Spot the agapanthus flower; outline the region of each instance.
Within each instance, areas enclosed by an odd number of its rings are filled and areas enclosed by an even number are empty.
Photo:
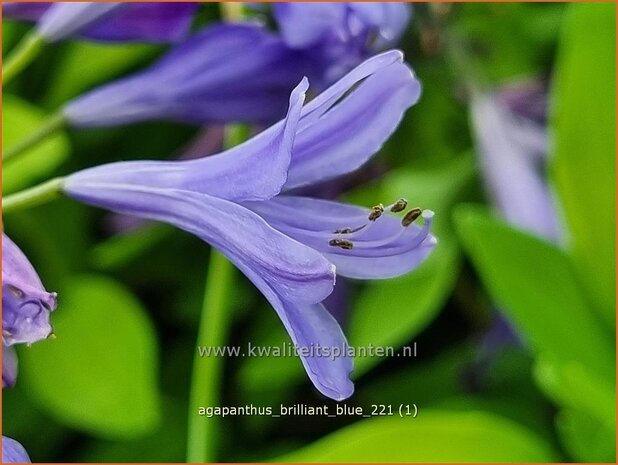
[[[89,126],[110,126],[155,119],[173,120],[193,123],[232,122],[273,122],[284,116],[289,93],[302,77],[302,63],[283,43],[280,38],[256,24],[231,25],[221,24],[212,26],[196,34],[173,49],[148,69],[97,88],[69,102],[64,108],[63,113],[71,125],[80,127]]]
[[[396,45],[410,19],[411,6],[404,2],[284,2],[273,4],[273,13],[283,39],[289,47],[302,53],[311,65],[311,73],[309,77],[315,87],[325,87],[338,79],[371,55]]]
[[[403,198],[386,207],[380,205],[367,209],[340,203],[292,195],[292,189],[339,176],[357,169],[372,156],[395,129],[404,113],[419,97],[421,87],[399,52],[392,51],[369,60],[303,107],[308,82],[304,78],[290,95],[287,117],[245,143],[219,154],[196,160],[120,162],[88,169],[69,176],[64,183],[64,193],[80,201],[137,217],[167,222],[196,235],[218,249],[248,277],[264,295],[277,312],[294,343],[300,348],[323,347],[330,351],[339,350],[340,357],[322,357],[314,352],[300,353],[302,362],[312,382],[326,396],[340,400],[352,395],[353,385],[348,378],[353,362],[345,350],[347,343],[339,325],[321,303],[333,290],[335,273],[358,278],[384,278],[404,273],[416,267],[432,249],[435,239],[429,234],[431,212],[412,209],[400,220],[387,211],[401,212],[408,206]],[[420,215],[425,219],[422,227],[412,223]]]
[[[553,198],[546,174],[546,165],[548,149],[547,133],[544,124],[543,106],[537,86],[526,93],[530,97],[528,105],[523,102],[524,96],[522,88],[516,92],[512,87],[505,92],[481,93],[477,91],[473,95],[470,105],[473,129],[475,134],[485,180],[496,205],[509,222],[548,239],[556,241],[560,238],[560,230]]]
[[[18,442],[13,439],[9,438],[5,436],[2,436],[2,463],[29,463],[31,462],[30,458],[27,453],[23,446]]]
[[[56,308],[56,293],[47,292],[35,270],[23,253],[7,235],[3,233],[2,238],[2,337],[4,346],[10,346],[21,343],[31,344],[47,337],[51,334],[52,330],[50,323],[50,312]]]
[[[199,3],[185,2],[139,2],[135,3],[117,2],[9,2],[2,5],[3,16],[5,17],[37,22],[37,33],[48,43],[56,42],[74,36],[100,41],[135,41],[158,42],[176,42],[185,38],[189,32],[191,24]]]

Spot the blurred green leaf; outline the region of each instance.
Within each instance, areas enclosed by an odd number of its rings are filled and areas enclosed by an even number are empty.
[[[595,418],[590,416],[584,412],[573,409],[568,409],[560,412],[557,423],[559,432],[564,446],[574,459],[581,462],[615,463],[616,459],[616,437],[615,430],[606,427]]]
[[[513,422],[492,414],[481,412],[453,412],[425,409],[421,407],[417,418],[378,418],[363,420],[336,432],[292,454],[276,458],[275,462],[374,462],[378,463],[399,462],[471,462],[494,461],[551,462],[557,458],[551,447],[531,432]]]
[[[62,56],[47,79],[46,93],[44,101],[46,107],[54,110],[73,98],[87,90],[129,71],[154,56],[159,47],[151,45],[134,43],[120,44],[100,43],[84,41],[73,41],[65,45]]]
[[[28,150],[14,159],[3,163],[2,176],[2,193],[5,195],[28,186],[34,182],[42,179],[49,175],[68,157],[70,148],[68,139],[64,132],[58,132],[36,146]],[[20,142],[32,133],[39,129],[48,116],[40,109],[16,96],[7,94],[2,96],[2,146],[4,150]]]
[[[577,269],[590,290],[591,297],[612,329],[615,325],[615,228],[616,162],[615,127],[616,76],[615,23],[615,3],[570,4],[561,39],[552,95],[552,121],[555,138],[555,153],[552,159],[552,173],[563,206],[571,237],[571,247],[579,265]]]
[[[39,406],[59,421],[78,429],[99,436],[119,439],[135,437],[149,433],[158,424],[160,417],[160,402],[156,379],[157,367],[157,345],[153,328],[139,302],[125,289],[114,281],[99,276],[79,276],[67,281],[59,296],[59,307],[52,317],[58,340],[42,342],[20,352],[24,386]]]
[[[545,353],[564,363],[579,362],[601,377],[613,377],[615,365],[613,344],[583,296],[577,274],[568,256],[551,244],[511,227],[487,213],[487,209],[468,205],[458,207],[454,216],[459,236],[487,288],[497,305],[501,307],[518,329],[523,338],[538,352]]]

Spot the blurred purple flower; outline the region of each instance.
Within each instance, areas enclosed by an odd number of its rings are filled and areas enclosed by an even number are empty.
[[[410,223],[422,212],[413,209],[403,221],[383,213],[387,208],[364,209],[331,201],[279,194],[283,191],[342,175],[357,169],[373,155],[396,128],[406,109],[418,100],[420,87],[409,67],[403,64],[401,52],[388,52],[367,61],[304,107],[305,79],[292,93],[286,118],[243,144],[219,154],[197,160],[164,162],[124,162],[96,167],[68,176],[64,188],[66,193],[77,200],[125,214],[166,222],[195,234],[221,251],[258,287],[275,309],[295,344],[301,347],[338,347],[344,354],[347,343],[338,324],[321,303],[333,290],[335,268],[345,276],[361,278],[382,278],[404,273],[416,267],[432,249],[436,241],[429,233],[432,213],[424,212],[425,223],[421,228]],[[347,355],[333,358],[310,355],[301,357],[308,375],[320,392],[339,401],[353,393],[353,385],[348,378],[353,362]],[[406,207],[399,202],[396,212]]]
[[[2,463],[29,463],[31,462],[30,458],[27,453],[23,446],[18,442],[13,439],[9,438],[5,436],[2,436]]]
[[[560,230],[554,202],[545,172],[548,146],[546,129],[543,124],[544,119],[543,106],[537,86],[524,91],[521,87],[516,93],[513,87],[503,93],[474,93],[471,102],[471,117],[485,179],[494,201],[507,220],[513,224],[551,240],[558,241],[560,237]],[[524,103],[529,97],[530,106]]]
[[[183,2],[139,2],[135,3],[111,2],[100,3],[96,2],[23,2],[9,2],[2,5],[3,16],[18,19],[37,22],[38,34],[48,42],[56,42],[75,35],[98,41],[135,41],[158,42],[176,42],[185,38],[189,32],[191,24],[199,3]]]
[[[302,77],[303,71],[301,63],[279,38],[258,25],[252,24],[215,25],[195,35],[175,48],[147,70],[102,86],[75,99],[64,107],[64,114],[72,125],[93,127],[110,126],[155,119],[175,120],[193,123],[218,122],[272,122],[284,116],[289,92]]]
[[[310,79],[316,87],[323,88],[335,81],[371,55],[396,45],[410,19],[411,6],[404,2],[283,2],[273,4],[273,13],[284,41],[289,47],[302,53],[311,65]]]
[[[2,337],[4,346],[9,346],[19,343],[33,343],[50,336],[52,329],[49,320],[50,312],[56,308],[56,294],[47,292],[33,267],[20,249],[3,233],[2,240]]]

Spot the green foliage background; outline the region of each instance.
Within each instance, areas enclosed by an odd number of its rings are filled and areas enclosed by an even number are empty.
[[[418,419],[391,417],[363,419],[236,417],[222,420],[221,461],[615,461],[615,4],[571,4],[477,3],[445,5],[416,4],[414,18],[401,46],[423,85],[423,95],[374,162],[389,171],[343,195],[347,199],[366,206],[402,196],[437,213],[435,232],[441,244],[417,271],[395,280],[350,285],[345,330],[351,345],[419,345],[417,359],[357,359],[354,375],[358,392],[346,403],[368,409],[373,404],[418,404]],[[35,462],[184,461],[189,385],[209,247],[192,236],[166,226],[149,225],[121,236],[112,236],[106,226],[109,214],[64,199],[4,218],[4,228],[31,258],[48,289],[58,291],[61,303],[52,318],[58,338],[19,349],[20,373],[16,388],[3,391],[3,434],[21,440]],[[470,73],[487,88],[527,76],[551,76],[551,165],[548,175],[558,199],[569,241],[561,248],[507,225],[489,205],[471,136],[461,73]],[[141,67],[163,52],[163,47],[129,44],[107,45],[73,41],[51,48],[3,93],[3,148],[8,147],[39,126],[62,103],[90,88]],[[198,128],[166,123],[152,123],[102,130],[72,130],[59,134],[2,169],[4,195],[53,176],[114,160],[170,158],[194,137]],[[330,404],[311,387],[297,358],[226,359],[222,389],[224,405]],[[234,320],[231,344],[278,344],[288,340],[279,320],[256,290],[239,273],[230,305]],[[522,341],[495,348],[488,363],[481,355],[480,341],[494,320],[498,308]],[[9,52],[28,28],[5,20],[3,27],[3,54]],[[200,11],[202,24],[217,17],[216,5],[208,4]],[[449,54],[445,42],[457,44],[458,61]]]

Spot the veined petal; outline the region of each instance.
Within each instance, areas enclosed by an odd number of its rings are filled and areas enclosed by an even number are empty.
[[[178,189],[208,194],[217,197],[235,201],[268,199],[279,193],[286,180],[297,126],[308,83],[305,78],[290,95],[290,103],[287,117],[273,127],[240,145],[220,154],[190,161],[134,161],[106,164],[79,172],[71,176],[71,185],[92,184],[105,184],[110,182],[114,184],[141,185],[145,184],[153,187]]]
[[[2,387],[13,387],[16,381],[18,368],[18,362],[14,347],[10,346],[3,345],[2,350]]]
[[[402,56],[399,52],[388,52],[364,63],[306,106],[302,113],[297,137],[294,145],[292,161],[285,189],[290,189],[307,185],[339,176],[357,170],[376,153],[395,130],[407,109],[417,101],[420,95],[420,84],[409,67],[401,62]]]
[[[56,294],[47,292],[36,272],[28,260],[18,247],[3,233],[2,240],[2,317],[3,343],[8,346],[18,343],[33,343],[45,338],[52,332],[48,314],[56,308]]]
[[[2,463],[32,463],[26,451],[22,445],[18,442],[13,439],[9,438],[5,436],[2,436]]]
[[[370,210],[332,201],[292,196],[279,196],[270,200],[262,202],[248,202],[243,204],[264,218],[271,225],[285,234],[323,253],[336,267],[338,275],[359,279],[378,279],[394,277],[404,274],[416,268],[429,254],[438,241],[429,233],[433,214],[427,211],[424,215],[424,223],[421,227],[414,224],[403,227],[401,219],[385,213],[375,221],[368,221]],[[351,242],[351,248],[344,248],[330,244],[333,239]],[[358,231],[346,233],[337,232],[347,228]]]
[[[404,2],[349,2],[349,7],[355,14],[359,16],[366,25],[372,27],[376,31],[379,38],[377,46],[386,46],[394,43],[399,39],[410,20],[411,10],[411,4]]]
[[[289,47],[297,49],[303,49],[325,40],[327,35],[334,33],[343,26],[346,16],[346,3],[328,2],[278,2],[273,5],[273,12],[283,38]]]
[[[304,75],[302,61],[297,54],[285,46],[281,39],[257,24],[224,24],[209,27],[176,47],[153,66],[144,71],[97,88],[75,99],[65,106],[64,113],[74,126],[101,127],[156,119],[177,120],[192,123],[215,122],[219,123],[238,122],[260,123],[275,121],[284,116],[289,93]]]
[[[183,190],[155,188],[142,185],[116,184],[110,180],[107,184],[90,183],[69,177],[64,187],[66,193],[79,201],[111,210],[115,212],[168,223],[196,235],[226,255],[231,262],[244,271],[252,270],[264,279],[283,299],[304,304],[311,304],[322,301],[332,290],[334,283],[334,271],[332,266],[322,255],[272,228],[259,216],[238,204],[204,194]]]
[[[82,30],[105,16],[114,10],[120,8],[124,5],[122,2],[59,2],[52,4],[48,10],[42,15],[37,25],[38,32],[43,38],[49,42],[55,42],[61,40]]]
[[[2,2],[2,15],[4,19],[10,18],[19,20],[32,21],[37,21],[41,16],[50,6],[52,2]]]

